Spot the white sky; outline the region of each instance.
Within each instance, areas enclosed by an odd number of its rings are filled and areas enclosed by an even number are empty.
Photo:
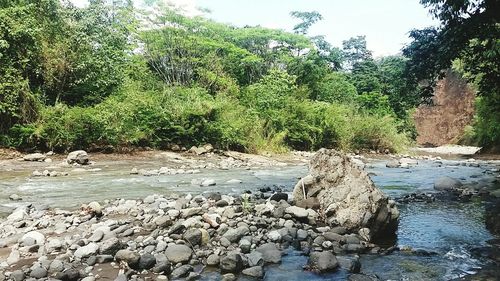
[[[373,51],[375,56],[397,54],[405,44],[410,42],[407,35],[411,29],[420,28],[439,24],[428,13],[418,0],[163,0],[171,3],[184,10],[186,15],[198,15],[197,7],[207,8],[212,12],[207,16],[217,21],[232,24],[237,26],[256,25],[273,28],[278,28],[290,31],[297,22],[289,16],[291,11],[309,11],[316,10],[325,18],[310,28],[310,35],[325,35],[328,41],[334,45],[340,47],[343,40],[360,35],[366,35],[368,48]],[[77,5],[82,7],[88,0],[71,0]]]

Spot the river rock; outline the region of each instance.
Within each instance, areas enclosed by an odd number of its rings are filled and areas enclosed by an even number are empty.
[[[187,230],[186,231],[183,235],[183,239],[188,242],[193,246],[201,244],[202,234],[201,230],[193,228],[191,228]]]
[[[188,262],[191,257],[192,253],[192,249],[185,245],[171,245],[169,246],[168,246],[165,252],[165,254],[170,262],[174,263],[175,264]]]
[[[243,270],[241,274],[245,275],[260,279],[263,278],[264,274],[264,270],[263,270],[262,266],[254,266]]]
[[[78,151],[73,151],[68,154],[67,159],[66,159],[68,164],[72,164],[76,163],[81,165],[85,165],[89,163],[89,158],[87,152],[83,150],[76,150]]]
[[[31,246],[35,244],[40,245],[42,245],[45,241],[45,236],[41,233],[37,231],[31,231],[27,233],[23,235],[23,236],[21,239],[23,245],[26,246]]]
[[[139,264],[138,265],[139,269],[143,269],[148,270],[154,267],[156,263],[156,259],[152,254],[146,253],[142,255],[141,255],[139,260]]]
[[[434,189],[441,191],[448,191],[455,190],[461,187],[462,183],[458,180],[450,177],[445,176],[439,178],[435,180],[434,185]]]
[[[32,269],[30,273],[30,277],[37,278],[35,279],[40,279],[46,277],[47,275],[47,270],[44,268],[40,266],[41,267],[36,267]]]
[[[229,253],[224,257],[220,260],[220,267],[222,272],[229,272],[236,273],[240,272],[243,268],[243,261],[241,255],[237,253],[232,252],[234,253]]]
[[[300,219],[303,218],[307,218],[309,214],[309,212],[305,209],[300,207],[294,206],[290,206],[285,209],[285,213],[290,214],[295,217]]]
[[[315,271],[322,273],[328,272],[332,272],[336,270],[338,266],[338,262],[335,256],[329,251],[325,251],[323,252],[315,252],[311,253],[309,258],[308,265],[309,269]]]
[[[131,251],[127,249],[121,249],[123,250],[119,250],[115,255],[115,260],[119,262],[122,261],[126,262],[130,267],[136,267],[139,261],[140,257],[140,256],[138,253]]]
[[[16,281],[20,281],[24,280],[25,276],[23,271],[18,269],[19,270],[14,270],[10,275],[10,279]]]
[[[185,277],[192,271],[193,271],[193,267],[190,265],[183,265],[179,267],[174,269],[171,274],[171,277],[174,279]]]
[[[89,243],[88,245],[80,247],[74,252],[74,256],[81,259],[82,258],[88,257],[97,253],[99,249],[99,245],[95,243]]]
[[[296,184],[293,193],[293,198],[296,203],[308,198],[315,197],[318,201],[322,212],[326,214],[328,222],[332,225],[341,225],[352,231],[356,231],[364,227],[370,228],[373,238],[390,235],[394,235],[398,224],[399,212],[393,203],[390,203],[388,199],[373,183],[366,172],[360,169],[345,155],[334,150],[320,149],[312,158],[310,164],[310,174]]]
[[[46,156],[44,154],[40,153],[31,153],[33,154],[28,154],[23,157],[23,160],[26,161],[41,161],[45,160]]]
[[[263,261],[266,263],[280,263],[281,261],[281,252],[274,243],[266,243],[256,248],[256,251],[260,253],[262,256]]]
[[[249,233],[249,228],[245,226],[239,226],[241,227],[230,229],[223,234],[223,237],[227,239],[232,243],[234,243],[238,242],[241,238],[242,237]]]
[[[9,197],[10,200],[13,201],[21,201],[22,199],[19,195],[15,194],[11,194]]]
[[[114,255],[120,250],[123,248],[123,245],[119,239],[115,237],[108,239],[101,243],[99,247],[99,250],[100,254],[105,255]]]

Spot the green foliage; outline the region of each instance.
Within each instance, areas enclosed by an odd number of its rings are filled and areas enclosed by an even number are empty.
[[[316,89],[318,94],[316,99],[320,101],[324,101],[332,103],[352,103],[356,99],[357,93],[356,87],[350,83],[346,75],[338,72],[334,72],[327,75],[319,82]]]
[[[382,94],[377,92],[370,92],[368,93],[364,93],[357,96],[356,100],[359,105],[365,112],[369,112],[373,114],[385,116],[383,115],[389,115],[394,114],[390,105],[388,96]]]
[[[312,150],[320,148],[399,150],[407,141],[406,135],[397,133],[398,121],[385,115],[392,114],[390,106],[408,108],[396,96],[406,89],[398,61],[377,62],[372,60],[363,37],[345,45],[344,51],[330,45],[323,36],[305,37],[309,27],[322,17],[316,12],[294,12],[293,16],[304,21],[296,26],[296,34],[257,26],[240,28],[199,17],[186,17],[168,9],[149,17],[150,21],[139,20],[130,1],[113,1],[113,6],[102,0],[91,1],[87,8],[78,8],[57,0],[20,0],[14,3],[0,4],[0,142],[5,145],[28,149],[50,149],[61,151],[109,145],[120,146],[145,146],[165,148],[173,144],[187,146],[211,143],[219,148],[259,153],[267,152],[280,153],[293,149]],[[351,72],[341,72],[345,55],[354,64]]]
[[[294,11],[290,13],[291,16],[298,19],[302,21],[302,22],[296,25],[295,25],[293,29],[295,33],[302,34],[307,34],[308,31],[310,27],[311,26],[318,21],[323,19],[322,15],[318,12],[317,11],[307,12]]]
[[[431,96],[433,86],[438,78],[442,77],[445,70],[451,67],[458,58],[461,62],[463,71],[472,83],[477,84],[477,94],[483,98],[478,104],[475,130],[479,137],[480,145],[493,146],[500,144],[499,124],[497,114],[500,108],[500,62],[498,58],[500,54],[500,34],[499,17],[500,2],[495,0],[468,1],[420,0],[442,24],[439,28],[429,28],[421,30],[414,30],[410,34],[414,41],[402,51],[410,59],[408,68],[416,81],[422,81],[426,82],[422,90],[422,95],[425,99]]]

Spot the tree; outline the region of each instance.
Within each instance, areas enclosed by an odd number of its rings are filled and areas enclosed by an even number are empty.
[[[465,76],[477,85],[477,94],[481,97],[477,125],[479,132],[478,136],[481,144],[488,146],[498,145],[500,141],[500,114],[492,114],[488,112],[500,112],[500,12],[500,1],[494,0],[465,1],[461,0],[421,0],[422,4],[429,9],[434,16],[441,21],[441,26],[437,28],[429,28],[421,30],[414,30],[409,35],[414,41],[403,50],[403,54],[410,59],[408,67],[417,82],[426,82],[422,92],[424,97],[429,97],[433,87],[438,78],[442,77],[445,70],[449,68],[455,60],[460,59],[464,65],[463,69]]]
[[[372,53],[367,49],[366,42],[366,36],[356,36],[358,37],[353,37],[347,40],[343,41],[342,45],[343,47],[342,49],[345,61],[345,68],[349,70],[353,68],[356,63],[360,63],[364,61],[372,59]]]
[[[309,28],[315,23],[323,19],[322,15],[319,12],[315,11],[307,12],[293,11],[289,14],[293,17],[302,21],[299,24],[295,25],[293,29],[295,33],[304,35],[308,33]]]

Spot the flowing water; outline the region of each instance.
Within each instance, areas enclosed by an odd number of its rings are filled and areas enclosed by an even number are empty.
[[[47,205],[51,207],[74,208],[91,201],[120,198],[142,198],[151,194],[190,193],[194,194],[215,191],[227,194],[237,194],[247,190],[254,191],[263,187],[281,187],[286,191],[291,191],[298,178],[307,174],[307,165],[293,165],[250,169],[236,168],[228,170],[204,169],[198,174],[168,175],[148,177],[128,174],[132,167],[145,168],[158,168],[162,164],[157,161],[145,161],[123,160],[124,161],[102,162],[91,167],[95,170],[84,172],[72,172],[69,176],[29,178],[31,171],[20,169],[13,171],[0,173],[0,209],[5,213],[18,205],[30,203]],[[398,205],[401,214],[398,232],[397,245],[422,250],[420,255],[410,254],[402,251],[383,256],[377,255],[361,255],[362,273],[378,275],[382,280],[448,280],[476,272],[487,261],[474,257],[471,253],[473,248],[485,245],[486,241],[494,237],[485,229],[484,218],[484,206],[480,201],[474,200],[470,202],[436,201],[431,203],[415,202]],[[481,163],[480,167],[461,166],[455,161],[419,161],[419,165],[410,169],[390,169],[385,167],[385,161],[371,160],[366,167],[376,185],[390,196],[395,198],[415,192],[433,192],[433,183],[436,178],[442,176],[449,176],[460,179],[465,182],[482,185],[491,184],[494,176],[485,172],[494,168],[499,163]],[[319,276],[301,269],[307,262],[307,257],[289,248],[281,264],[267,267],[265,280],[345,280],[348,274],[344,271]],[[211,187],[200,187],[191,184],[191,180],[201,178],[214,178],[218,185]],[[214,272],[208,272],[203,275],[203,280],[219,280],[219,275]],[[20,195],[24,201],[13,202],[8,200],[8,196],[13,193]],[[242,183],[226,183],[231,179],[240,179]]]

